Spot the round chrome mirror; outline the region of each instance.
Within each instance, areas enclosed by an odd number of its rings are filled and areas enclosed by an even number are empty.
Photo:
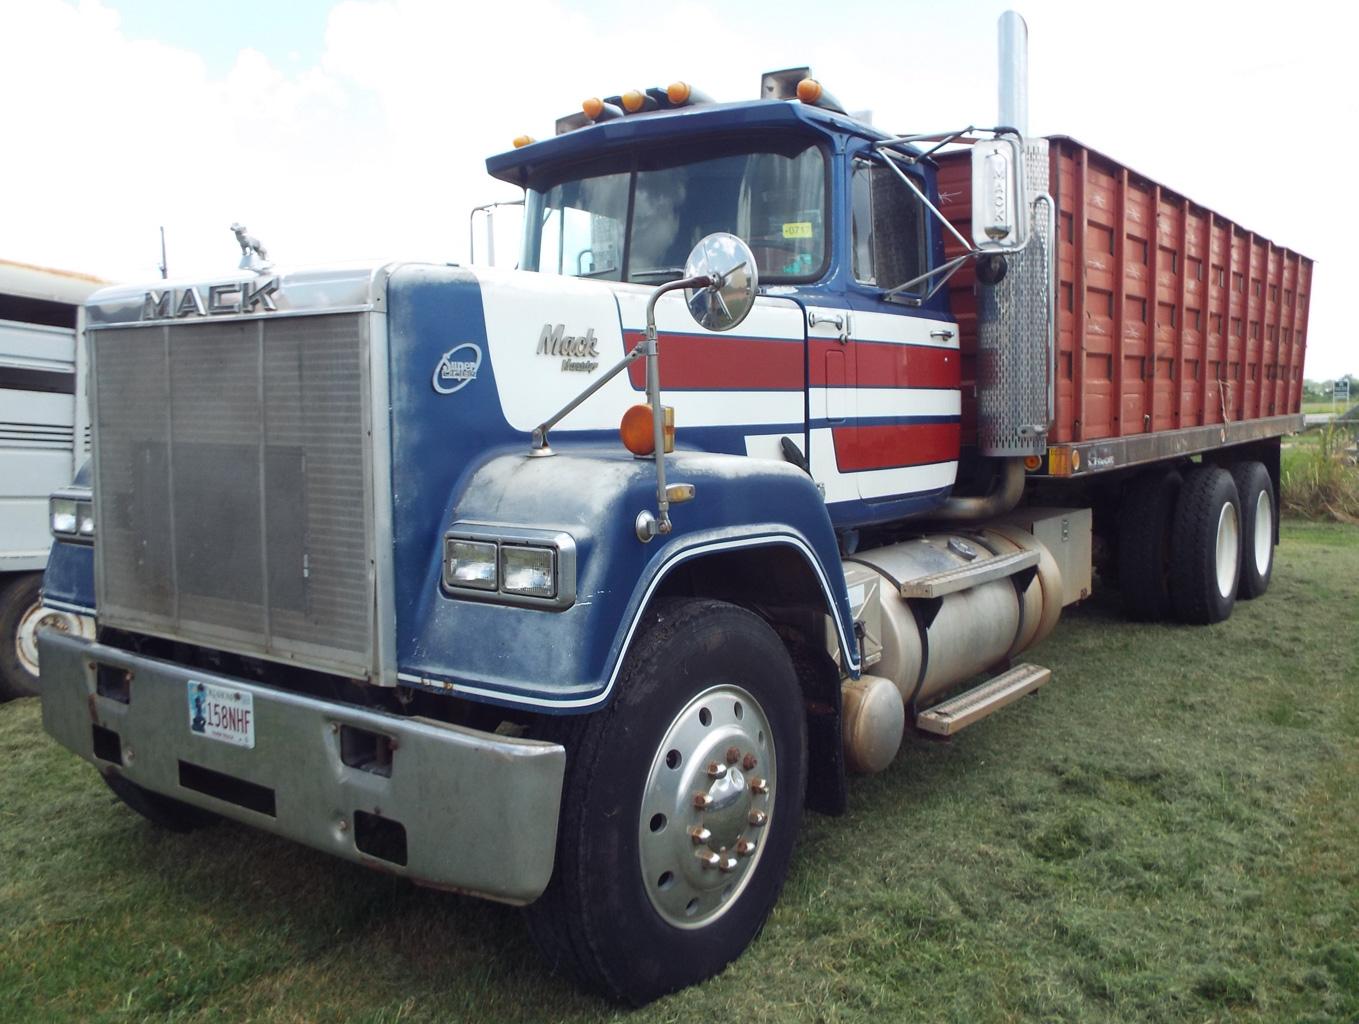
[[[700,326],[713,331],[727,331],[741,324],[754,305],[758,283],[758,274],[752,251],[743,240],[732,234],[719,232],[706,236],[694,247],[685,265],[685,277],[705,275],[719,279],[720,284],[698,289],[685,289],[685,297],[690,313]]]

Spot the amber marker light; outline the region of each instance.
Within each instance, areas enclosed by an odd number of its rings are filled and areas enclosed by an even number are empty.
[[[654,429],[651,405],[639,404],[631,407],[625,412],[620,425],[620,436],[626,449],[638,456],[651,456],[654,452]],[[674,452],[675,430],[674,408],[669,406],[662,406],[663,421],[662,434],[664,452],[668,454]]]
[[[586,117],[593,121],[601,115],[604,109],[604,103],[599,97],[591,97],[582,102],[582,110]]]
[[[808,78],[800,81],[796,88],[797,98],[802,102],[808,104],[814,104],[822,97],[823,89],[820,83],[813,79]]]
[[[692,90],[691,86],[684,82],[680,81],[671,84],[667,87],[666,94],[671,104],[678,105],[682,105],[688,102],[692,94]]]
[[[638,404],[632,406],[624,413],[620,425],[620,436],[625,448],[636,456],[648,456],[654,452],[654,433],[652,411],[650,405]]]
[[[639,90],[632,90],[623,94],[621,98],[621,105],[627,113],[636,113],[642,110],[646,100],[645,94]]]
[[[527,135],[518,135],[513,141],[514,148],[522,148],[535,142],[536,140]]]

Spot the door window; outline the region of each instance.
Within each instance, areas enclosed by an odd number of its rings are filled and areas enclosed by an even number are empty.
[[[880,162],[855,159],[852,172],[852,209],[853,273],[857,281],[887,290],[911,280],[923,273],[927,266],[923,209],[919,199],[904,185],[893,171]]]

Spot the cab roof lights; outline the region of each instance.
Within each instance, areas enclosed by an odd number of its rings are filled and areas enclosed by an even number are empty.
[[[633,89],[618,95],[588,98],[582,104],[580,112],[560,117],[556,123],[556,134],[561,135],[593,124],[634,114],[714,103],[710,97],[683,80],[676,80],[664,88]],[[795,100],[845,115],[845,109],[812,75],[810,67],[797,67],[764,73],[761,82],[761,98],[773,100]]]

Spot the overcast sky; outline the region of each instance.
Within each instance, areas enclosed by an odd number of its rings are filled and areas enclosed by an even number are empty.
[[[165,225],[172,274],[210,274],[234,267],[238,253],[228,225],[243,220],[283,264],[367,258],[466,259],[468,208],[518,192],[485,176],[484,159],[524,132],[542,138],[585,97],[686,79],[721,100],[755,98],[762,70],[807,64],[849,109],[872,109],[875,123],[894,131],[928,131],[996,120],[995,19],[1008,6],[1019,8],[1030,25],[1031,133],[1073,135],[1253,230],[1317,260],[1307,366],[1310,378],[1359,371],[1353,317],[1345,313],[1349,215],[1347,174],[1359,164],[1359,105],[1353,39],[1359,19],[1345,4],[1164,1],[1101,3],[881,0],[621,4],[518,0],[512,3],[441,3],[434,0],[177,0],[2,0],[0,9],[0,85],[5,105],[4,156],[0,163],[0,257],[130,280],[156,276],[159,225]]]

